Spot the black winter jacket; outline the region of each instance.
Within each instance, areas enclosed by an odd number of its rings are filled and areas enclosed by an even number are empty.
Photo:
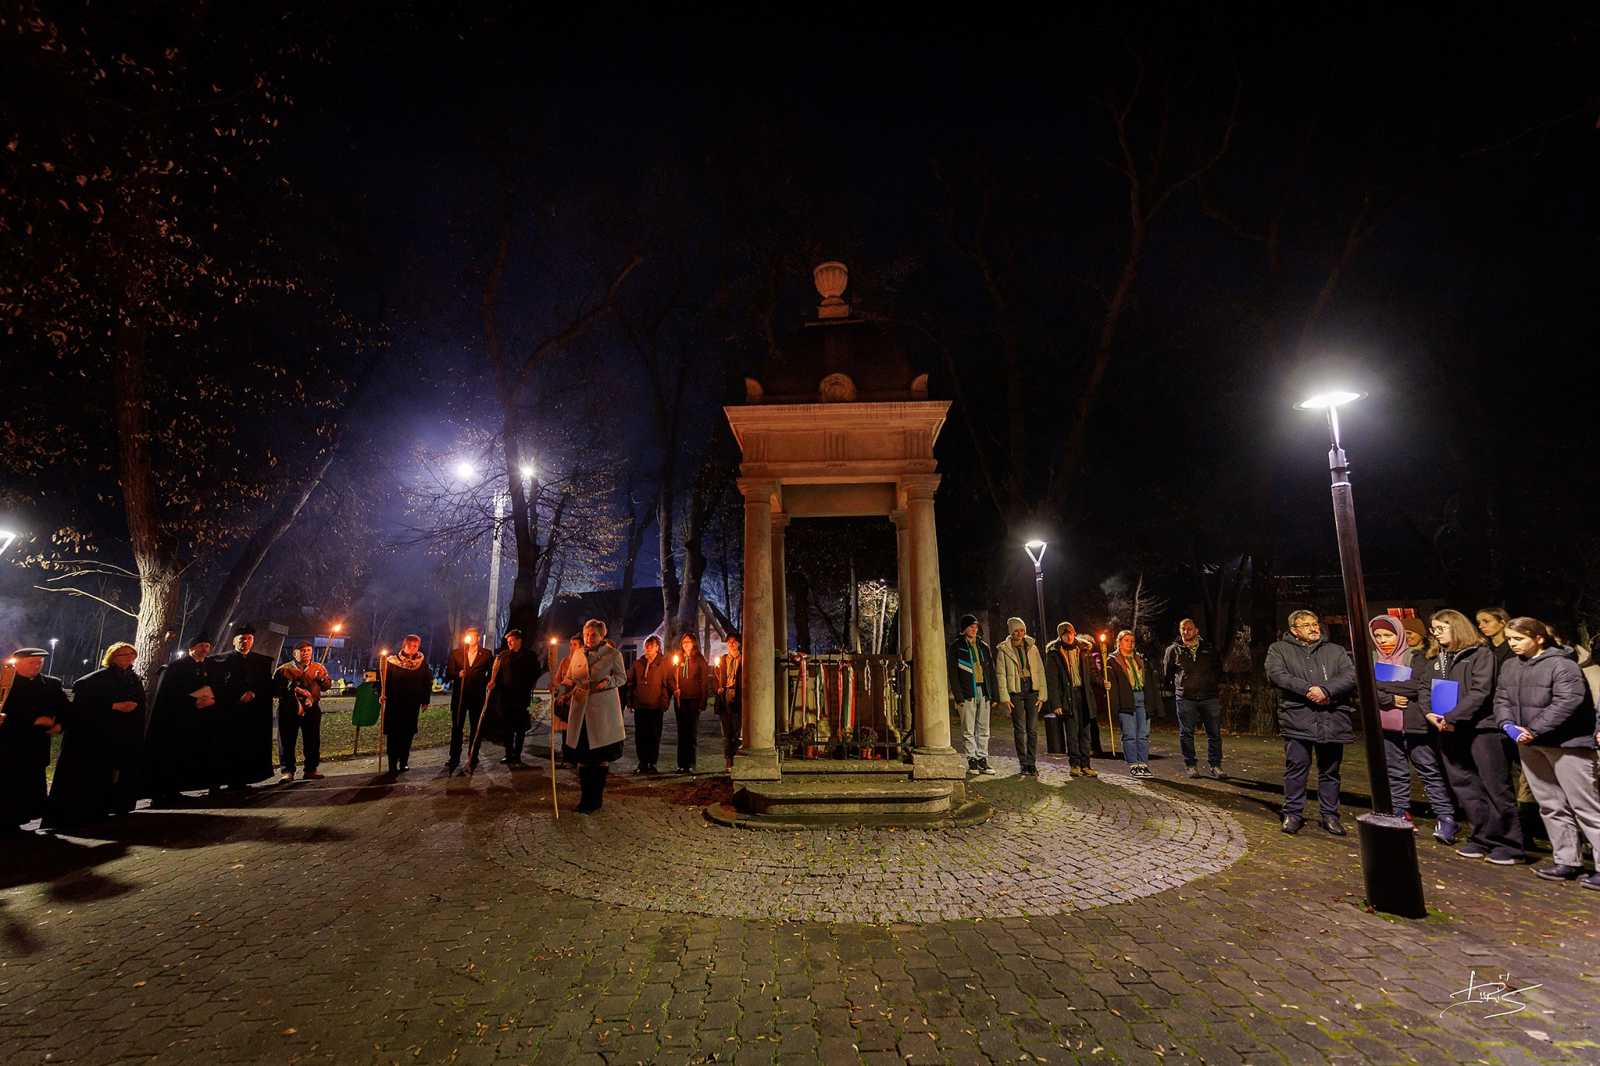
[[[1176,700],[1203,700],[1218,697],[1222,670],[1219,656],[1214,646],[1201,637],[1193,650],[1179,640],[1169,645],[1163,655],[1162,676],[1172,686]]]
[[[1534,745],[1594,749],[1596,717],[1591,693],[1571,650],[1557,647],[1546,649],[1530,659],[1512,656],[1502,666],[1495,693],[1494,714],[1497,726],[1512,722],[1532,732]]]
[[[958,703],[975,698],[971,653],[965,637],[959,634],[948,648],[949,693]],[[990,646],[979,638],[976,643],[984,678],[983,693],[986,699],[993,703],[997,698],[995,664]]]
[[[1319,743],[1351,743],[1354,738],[1354,711],[1352,697],[1356,689],[1355,667],[1349,654],[1343,647],[1321,639],[1308,646],[1287,634],[1269,647],[1264,666],[1268,680],[1278,689],[1280,733],[1287,738],[1307,740]],[[1323,688],[1329,695],[1330,703],[1317,705],[1305,695],[1313,686]]]
[[[1089,694],[1101,683],[1096,670],[1093,645],[1080,637],[1076,642],[1079,664],[1079,682],[1076,686],[1072,684],[1069,667],[1060,650],[1061,639],[1051,641],[1046,647],[1044,653],[1048,694],[1052,713],[1060,714],[1070,711],[1082,715],[1090,710]]]
[[[1459,687],[1457,705],[1444,717],[1459,732],[1494,732],[1499,728],[1494,721],[1493,705],[1497,662],[1491,648],[1481,644],[1467,647],[1453,656],[1448,670],[1443,669],[1443,656],[1437,656],[1426,661],[1414,676],[1418,678],[1418,708],[1423,715],[1433,713],[1432,698],[1432,682],[1439,680],[1455,681]]]

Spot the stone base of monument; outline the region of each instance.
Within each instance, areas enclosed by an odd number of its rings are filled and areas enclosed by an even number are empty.
[[[946,827],[979,824],[993,813],[987,802],[968,798],[964,779],[915,779],[912,767],[904,762],[883,760],[786,760],[780,780],[736,782],[733,802],[714,805],[705,812],[712,822],[746,828],[793,829],[832,826],[907,826]]]

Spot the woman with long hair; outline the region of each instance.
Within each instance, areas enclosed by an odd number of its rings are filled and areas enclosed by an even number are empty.
[[[1531,617],[1512,618],[1506,627],[1507,642],[1514,654],[1502,669],[1495,697],[1495,721],[1518,746],[1526,779],[1537,801],[1554,853],[1554,864],[1534,871],[1549,880],[1582,880],[1585,887],[1600,889],[1600,872],[1583,877],[1581,841],[1585,837],[1600,856],[1600,796],[1597,792],[1595,764],[1596,734],[1595,704],[1571,649],[1558,646],[1547,625]]]
[[[1135,637],[1131,630],[1122,630],[1116,636],[1116,650],[1110,657],[1111,699],[1122,732],[1123,754],[1132,776],[1145,778],[1154,777],[1148,766],[1150,720],[1159,702],[1159,676],[1135,649]]]
[[[1418,704],[1424,718],[1437,730],[1446,777],[1470,824],[1470,836],[1456,854],[1466,858],[1486,858],[1500,865],[1519,862],[1525,848],[1511,776],[1513,757],[1506,738],[1494,722],[1493,705],[1497,665],[1492,648],[1463,613],[1445,608],[1429,618],[1431,644],[1438,649],[1418,670]]]

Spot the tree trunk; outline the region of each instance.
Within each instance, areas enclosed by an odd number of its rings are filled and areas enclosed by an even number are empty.
[[[795,633],[797,649],[802,652],[809,653],[811,649],[810,586],[804,571],[797,568],[792,571]]]
[[[630,523],[626,541],[625,557],[617,615],[611,622],[615,639],[625,635],[625,629],[631,606],[638,558],[646,535],[653,520],[653,508],[649,508],[642,518],[637,514],[630,515]]]
[[[662,594],[663,623],[667,640],[671,639],[678,614],[681,591],[674,557],[675,547],[673,542],[674,522],[672,494],[667,480],[670,476],[671,464],[664,464],[662,476],[663,480],[658,492],[657,517],[660,575]]]
[[[118,471],[124,511],[140,586],[140,599],[134,643],[148,695],[153,698],[162,666],[169,661],[179,607],[181,566],[177,562],[173,545],[163,536],[156,500],[145,375],[145,335],[142,328],[126,324],[119,327],[117,339],[120,358],[114,360],[113,379],[118,440]]]

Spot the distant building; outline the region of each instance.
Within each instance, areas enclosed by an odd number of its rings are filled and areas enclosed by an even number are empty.
[[[662,613],[662,588],[656,586],[633,588],[628,605],[627,618],[618,626],[622,594],[618,588],[563,594],[545,615],[546,633],[569,636],[579,633],[584,621],[597,617],[606,621],[611,628],[609,638],[622,653],[627,666],[642,654],[645,641],[651,636],[659,637],[669,655],[682,634],[664,632]],[[726,652],[726,637],[737,629],[724,612],[713,603],[702,597],[696,619],[695,634],[704,655],[710,660]]]

